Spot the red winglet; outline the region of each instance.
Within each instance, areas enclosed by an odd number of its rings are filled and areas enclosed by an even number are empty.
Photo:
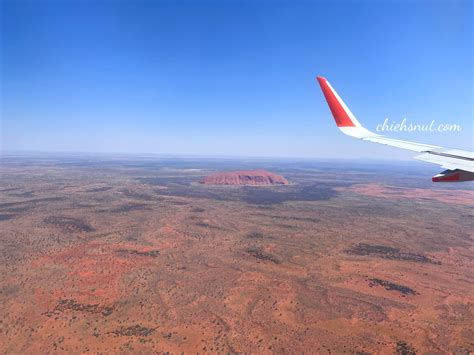
[[[338,127],[355,127],[355,125],[352,121],[348,114],[343,107],[336,96],[333,90],[328,83],[327,79],[323,77],[316,77],[319,83],[328,104],[334,118]]]

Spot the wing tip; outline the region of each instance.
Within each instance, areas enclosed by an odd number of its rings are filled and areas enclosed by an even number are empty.
[[[317,76],[316,79],[320,86],[338,128],[348,127],[356,127],[357,125],[351,117],[353,116],[343,102],[338,96],[334,89],[331,86],[326,78],[322,76]]]
[[[320,83],[323,82],[327,82],[327,79],[325,77],[321,76],[316,76],[316,80]]]

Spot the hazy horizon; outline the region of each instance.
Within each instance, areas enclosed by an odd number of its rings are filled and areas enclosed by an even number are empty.
[[[352,156],[342,157],[312,156],[305,157],[303,156],[269,156],[247,155],[192,154],[183,154],[140,152],[105,152],[83,151],[63,151],[21,150],[4,150],[0,152],[0,156],[27,156],[78,157],[114,157],[147,158],[193,159],[220,159],[241,160],[245,159],[254,160],[275,160],[288,161],[292,160],[303,161],[340,161],[359,162],[392,164],[407,163],[410,165],[417,164],[421,164],[432,167],[433,165],[425,162],[413,160],[413,157],[390,157],[390,159],[385,159],[382,157],[354,157]]]

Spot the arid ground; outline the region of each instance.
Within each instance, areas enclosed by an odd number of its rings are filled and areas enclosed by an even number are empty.
[[[7,354],[76,353],[198,353],[278,353],[467,354],[474,351],[474,299],[473,184],[441,185],[431,184],[431,175],[439,171],[418,163],[406,167],[371,165],[340,162],[204,160],[120,157],[43,156],[3,156],[1,164],[0,187],[0,242],[1,258],[0,301],[0,352]],[[209,173],[232,170],[266,169],[288,178],[289,186],[248,187],[236,186],[207,186],[196,183]]]

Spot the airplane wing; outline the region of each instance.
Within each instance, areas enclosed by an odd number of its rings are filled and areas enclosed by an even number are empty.
[[[432,182],[450,182],[469,181],[474,180],[474,152],[447,148],[395,139],[376,134],[368,130],[361,125],[353,114],[327,80],[322,77],[317,77],[317,79],[338,127],[345,134],[363,140],[410,150],[421,153],[413,158],[440,165],[446,170],[437,175],[432,178]]]

